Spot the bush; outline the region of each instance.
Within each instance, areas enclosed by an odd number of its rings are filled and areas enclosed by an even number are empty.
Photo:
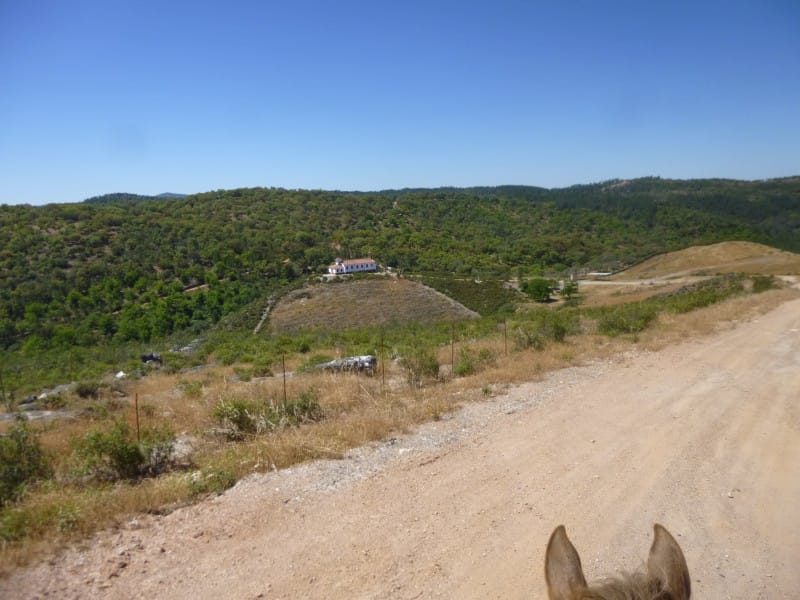
[[[211,468],[204,471],[198,471],[192,474],[189,483],[190,493],[194,496],[199,496],[212,493],[217,494],[222,492],[231,487],[236,483],[237,479],[236,475],[230,470],[223,468]]]
[[[434,378],[438,378],[440,365],[432,349],[419,347],[415,347],[406,350],[402,355],[400,359],[401,366],[405,369],[407,380],[410,386],[415,387],[420,386],[426,377]]]
[[[253,377],[270,377],[274,375],[274,374],[271,368],[271,361],[257,360],[253,365],[252,373]]]
[[[458,359],[453,367],[453,375],[461,377],[473,374],[476,370],[476,362],[472,352],[465,348],[459,350]]]
[[[98,395],[99,389],[99,383],[95,381],[85,381],[79,382],[76,386],[75,391],[78,396],[83,399],[90,398],[96,399]]]
[[[324,414],[317,398],[317,392],[313,390],[304,390],[297,399],[291,400],[284,404],[278,406],[282,413],[281,420],[290,425],[296,425],[307,422],[313,422],[321,420]]]
[[[495,358],[494,352],[488,348],[481,348],[477,353],[465,348],[459,349],[459,355],[453,369],[453,375],[462,377],[473,374],[477,372],[486,365],[494,362]]]
[[[536,302],[545,303],[551,300],[550,295],[557,286],[553,280],[541,278],[534,278],[521,284],[521,289]]]
[[[18,499],[22,493],[26,484],[32,481],[49,477],[52,472],[49,459],[42,450],[37,435],[29,429],[24,422],[18,421],[5,436],[0,437],[0,507]]]
[[[528,320],[512,325],[515,344],[518,349],[532,348],[539,350],[543,349],[548,341],[563,342],[567,336],[578,333],[580,329],[578,314],[572,311],[557,311],[542,309],[528,314]]]
[[[192,398],[198,398],[202,396],[203,390],[203,383],[200,381],[190,381],[180,380],[177,386],[187,397]]]
[[[600,317],[598,324],[598,329],[603,335],[613,336],[624,334],[634,334],[643,331],[657,317],[658,311],[655,306],[643,303],[633,303],[614,307],[603,312]]]
[[[251,368],[239,366],[235,366],[233,369],[234,373],[240,381],[247,382],[251,380],[253,376],[253,369]]]
[[[759,293],[779,287],[776,279],[773,275],[761,276],[752,276],[752,293]]]
[[[317,393],[313,390],[305,390],[295,399],[277,403],[273,401],[262,403],[237,398],[221,399],[213,410],[213,414],[220,424],[228,429],[228,436],[232,439],[241,439],[245,436],[259,434],[289,426],[293,426],[308,422],[320,421],[325,416],[317,399]]]
[[[517,324],[513,329],[512,332],[515,347],[518,349],[525,349],[532,348],[536,350],[542,350],[545,346],[545,339],[540,330],[537,324],[529,322]]]
[[[168,428],[150,428],[144,431],[140,442],[134,438],[129,426],[124,421],[116,421],[109,431],[93,430],[88,432],[74,443],[73,454],[76,474],[104,481],[114,481],[122,479],[137,479],[141,477],[156,475],[166,470],[171,464],[174,442],[174,433]]]
[[[236,398],[221,399],[213,409],[213,415],[223,426],[228,427],[231,431],[231,437],[240,437],[244,434],[252,434],[258,432],[258,413],[257,409],[253,403],[248,401]]]

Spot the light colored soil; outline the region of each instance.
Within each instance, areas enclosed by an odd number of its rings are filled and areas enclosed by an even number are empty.
[[[468,309],[454,300],[433,289],[411,280],[385,276],[376,275],[370,279],[327,283],[309,286],[291,293],[279,301],[270,314],[269,321],[271,330],[276,333],[293,332],[305,329],[323,328],[327,329],[348,328],[410,322],[431,323],[477,317],[477,313]]]
[[[703,246],[695,246],[678,251],[657,256],[612,277],[616,280],[640,279],[658,277],[677,277],[689,275],[704,274],[709,275],[738,272],[764,274],[783,274],[796,275],[800,274],[800,255],[760,244],[749,242],[732,241]]]
[[[548,535],[562,522],[581,554],[587,578],[639,566],[647,555],[654,521],[662,523],[676,536],[687,557],[695,598],[796,599],[800,588],[800,344],[800,300],[792,300],[764,315],[712,335],[651,352],[636,350],[615,359],[559,371],[544,381],[509,387],[491,399],[465,408],[410,435],[357,451],[340,461],[319,461],[281,472],[249,477],[220,497],[161,516],[144,516],[116,531],[108,531],[50,561],[20,570],[0,583],[1,598],[477,598],[545,598],[542,563]]]

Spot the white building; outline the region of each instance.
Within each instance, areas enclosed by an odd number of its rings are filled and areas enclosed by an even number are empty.
[[[336,275],[341,275],[362,272],[373,272],[377,270],[377,264],[372,258],[363,258],[347,260],[343,260],[340,258],[336,258],[334,263],[328,266],[328,270],[329,274]]]

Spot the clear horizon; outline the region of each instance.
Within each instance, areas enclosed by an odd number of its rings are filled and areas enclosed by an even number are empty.
[[[47,0],[37,3],[0,3],[0,204],[71,203],[114,192],[151,195],[252,187],[369,191],[388,189],[520,185],[559,188],[608,180],[658,176],[668,179],[719,178],[756,181],[800,174],[800,4],[791,0],[646,3],[627,1],[408,2],[399,4],[351,1],[231,2],[110,3],[93,0],[70,3]]]

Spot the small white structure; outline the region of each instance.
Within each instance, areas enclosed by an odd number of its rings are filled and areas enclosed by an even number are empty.
[[[343,260],[340,258],[336,258],[333,264],[329,265],[328,269],[328,273],[332,275],[341,275],[362,272],[373,272],[377,270],[377,264],[372,258],[363,258],[347,260]]]

